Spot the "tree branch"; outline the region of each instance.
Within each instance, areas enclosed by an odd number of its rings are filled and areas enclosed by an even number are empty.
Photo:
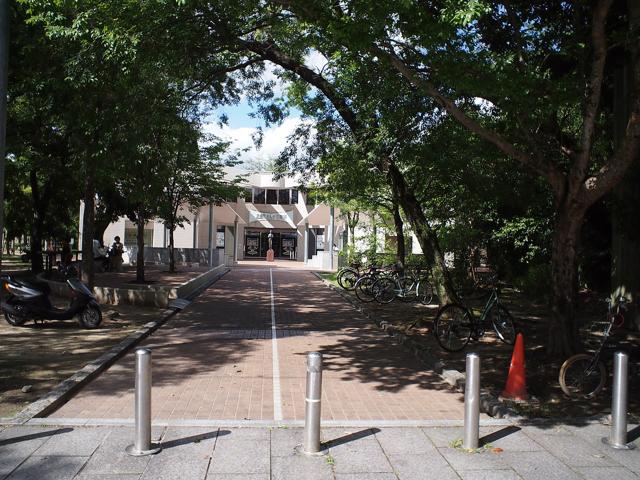
[[[582,187],[587,171],[591,154],[595,125],[599,108],[605,64],[607,53],[607,46],[605,29],[606,19],[613,0],[600,0],[597,5],[593,14],[593,23],[591,33],[593,52],[593,57],[586,96],[581,136],[575,161],[569,181],[570,192],[575,192]]]

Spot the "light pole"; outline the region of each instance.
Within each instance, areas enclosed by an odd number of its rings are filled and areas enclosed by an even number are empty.
[[[9,38],[9,0],[0,0],[0,265],[1,267],[4,223],[4,183],[6,147],[6,122],[7,114],[8,70]]]

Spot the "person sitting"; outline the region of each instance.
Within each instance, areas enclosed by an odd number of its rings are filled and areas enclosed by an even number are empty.
[[[106,250],[104,249],[99,240],[95,239],[93,241],[93,256],[94,262],[98,261],[103,271],[107,271],[109,267],[109,261]]]
[[[121,271],[123,262],[122,256],[124,251],[124,246],[121,242],[119,236],[115,236],[114,241],[111,247],[109,257],[111,270],[117,272]]]

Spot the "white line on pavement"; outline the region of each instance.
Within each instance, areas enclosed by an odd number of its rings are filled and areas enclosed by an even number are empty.
[[[282,415],[281,396],[281,389],[279,364],[277,340],[277,334],[275,316],[275,307],[272,270],[270,267],[270,281],[271,303],[272,346],[273,391],[274,413],[274,420],[278,421],[283,419]]]

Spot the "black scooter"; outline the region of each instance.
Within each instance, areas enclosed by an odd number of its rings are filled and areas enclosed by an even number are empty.
[[[79,323],[82,327],[89,329],[97,328],[102,320],[101,310],[95,297],[85,284],[75,278],[68,279],[67,283],[71,290],[72,298],[70,305],[66,310],[54,307],[49,299],[50,289],[47,283],[14,278],[8,275],[2,275],[0,279],[2,283],[2,289],[5,293],[4,297],[0,303],[0,307],[8,323],[14,326],[22,326],[28,319],[39,320],[68,320],[77,315]]]

